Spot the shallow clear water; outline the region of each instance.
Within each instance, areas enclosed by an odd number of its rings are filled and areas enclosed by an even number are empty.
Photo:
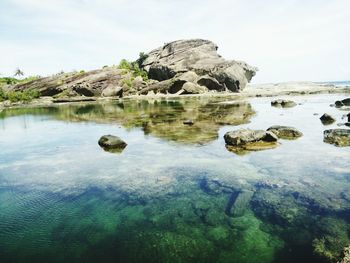
[[[270,107],[271,98],[257,98],[229,103],[221,103],[233,98],[196,98],[141,101],[129,101],[99,104],[64,105],[56,107],[6,110],[0,113],[0,262],[261,262],[322,262],[325,258],[336,260],[344,246],[349,244],[350,214],[350,147],[339,148],[323,142],[323,130],[337,127],[346,112],[329,106],[334,101],[346,97],[339,95],[288,97],[298,103],[297,107],[284,109]],[[264,129],[277,124],[297,127],[305,136],[293,141],[281,140],[281,145],[274,149],[238,155],[227,150],[223,138],[225,132],[242,127]],[[115,134],[129,144],[121,154],[105,152],[96,142],[103,134]],[[337,118],[337,122],[329,126],[323,126],[319,118],[325,111]],[[182,122],[187,119],[193,119],[196,125],[186,126]]]

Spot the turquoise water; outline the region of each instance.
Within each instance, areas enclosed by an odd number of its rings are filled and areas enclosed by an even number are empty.
[[[261,98],[225,103],[229,98],[196,98],[140,101],[128,100],[113,103],[65,105],[55,107],[9,110],[0,112],[0,262],[261,262],[336,262],[344,246],[349,245],[350,219],[350,147],[339,148],[323,142],[323,129],[337,127],[346,112],[328,106],[336,100],[345,98],[342,94],[292,97],[298,104],[295,108],[283,109],[270,107],[270,98]],[[281,145],[274,149],[238,155],[226,150],[223,138],[225,132],[242,127],[265,129],[276,124],[294,126],[305,134],[302,138],[292,141],[281,140]],[[129,144],[121,154],[105,152],[96,143],[103,134],[115,134]],[[337,122],[329,126],[323,126],[319,118],[325,111],[337,118]],[[187,119],[193,119],[196,125],[186,126],[181,123]]]

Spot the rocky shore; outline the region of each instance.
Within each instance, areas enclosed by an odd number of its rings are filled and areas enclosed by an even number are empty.
[[[181,40],[168,43],[146,54],[142,53],[137,61],[133,62],[122,61],[118,66],[106,66],[101,69],[89,71],[79,71],[67,73],[63,72],[52,76],[35,79],[27,82],[0,87],[6,92],[21,92],[33,90],[40,94],[40,98],[24,103],[20,101],[0,101],[0,108],[25,105],[46,105],[56,103],[90,101],[136,97],[147,97],[200,96],[234,96],[243,97],[316,94],[323,93],[350,93],[350,87],[337,87],[333,85],[326,85],[309,82],[294,82],[275,84],[247,85],[255,75],[258,69],[242,61],[224,59],[217,52],[218,46],[211,41],[199,39],[191,40]]]

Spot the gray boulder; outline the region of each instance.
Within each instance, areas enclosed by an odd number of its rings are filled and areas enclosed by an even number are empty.
[[[113,97],[118,96],[116,97],[121,97],[123,92],[123,88],[119,86],[109,85],[102,91],[102,96],[105,97]]]
[[[326,113],[324,114],[320,117],[321,122],[325,125],[329,125],[335,122],[336,120],[330,115]]]
[[[244,62],[231,60],[229,61],[221,57],[217,52],[218,46],[211,41],[199,39],[193,39],[191,40],[181,40],[168,43],[161,47],[154,50],[149,53],[147,59],[143,61],[142,68],[148,72],[149,78],[161,81],[167,80],[188,72],[195,72],[197,75],[202,76],[207,75],[215,79],[220,85],[215,86],[222,90],[229,90],[235,92],[241,91],[256,73],[257,68],[249,66],[248,64]]]
[[[196,73],[192,71],[187,71],[189,72],[186,72],[182,74],[179,74],[181,75],[177,78],[180,80],[188,82],[196,83],[199,78],[199,77]]]
[[[104,135],[99,139],[98,143],[104,150],[114,152],[121,152],[127,145],[127,143],[123,141],[123,140],[116,136],[110,135]]]
[[[324,142],[331,144],[335,144],[334,145],[339,147],[350,146],[350,129],[330,129],[324,131]]]
[[[268,131],[260,130],[243,129],[239,129],[239,130],[228,132],[224,135],[224,139],[226,143],[228,150],[238,153],[246,151],[251,151],[267,149],[273,148],[277,146],[278,137],[273,133]]]
[[[206,87],[198,85],[198,84],[190,82],[186,82],[182,87],[183,92],[181,93],[184,94],[201,94],[206,92],[209,90]]]
[[[274,125],[276,126],[272,126],[266,130],[273,133],[279,138],[284,139],[295,139],[301,137],[303,134],[295,128],[294,127],[284,126]]]

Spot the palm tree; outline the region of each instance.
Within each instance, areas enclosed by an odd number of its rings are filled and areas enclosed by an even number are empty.
[[[19,76],[17,77],[22,76],[24,75],[24,72],[19,69],[20,68],[17,68],[14,75],[15,77]]]

